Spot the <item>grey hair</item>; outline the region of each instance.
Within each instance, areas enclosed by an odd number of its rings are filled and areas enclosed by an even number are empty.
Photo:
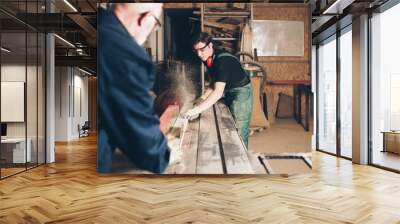
[[[97,5],[101,8],[110,10],[114,10],[115,4],[116,3],[100,3]]]
[[[106,3],[106,8],[109,10],[114,10],[116,5],[115,3]]]

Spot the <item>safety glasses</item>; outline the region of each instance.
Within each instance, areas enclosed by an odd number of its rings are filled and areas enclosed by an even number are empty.
[[[197,54],[199,52],[203,53],[206,48],[207,47],[208,47],[211,42],[207,42],[204,47],[198,48],[197,49],[195,48],[194,47],[193,52]]]

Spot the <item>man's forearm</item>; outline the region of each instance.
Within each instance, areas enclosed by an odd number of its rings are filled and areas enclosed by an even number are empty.
[[[212,90],[206,92],[210,92],[208,97],[202,102],[197,106],[196,106],[190,110],[185,113],[185,117],[190,118],[201,113],[209,108],[214,104],[223,96],[224,90],[226,83],[224,82],[216,82],[215,84],[215,88]]]
[[[209,88],[207,88],[205,92],[201,97],[203,100],[207,99],[209,96],[213,91],[213,89]]]
[[[199,112],[200,113],[206,110],[212,106],[214,104],[221,98],[223,94],[222,94],[217,91],[213,90],[211,90],[208,97],[198,106]]]

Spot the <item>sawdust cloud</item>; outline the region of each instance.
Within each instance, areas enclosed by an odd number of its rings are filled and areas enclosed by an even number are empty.
[[[169,64],[166,76],[170,82],[168,90],[172,95],[176,96],[183,105],[180,112],[184,112],[189,109],[190,109],[192,101],[199,95],[201,87],[200,87],[198,82],[199,78],[199,69],[192,65],[184,62],[178,61],[173,61]]]

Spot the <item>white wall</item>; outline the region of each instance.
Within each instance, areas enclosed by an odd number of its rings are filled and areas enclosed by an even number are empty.
[[[68,141],[68,123],[67,125],[69,114],[68,110],[69,104],[68,102],[69,98],[68,94],[69,82],[69,69],[66,67],[56,67],[55,70],[55,128],[55,141]]]
[[[2,65],[1,68],[1,81],[17,81],[26,82],[25,77],[26,69],[25,65]],[[7,136],[10,137],[25,137],[25,123],[23,122],[15,122],[17,123],[12,122],[7,124]],[[5,110],[7,108],[1,108],[1,110]]]
[[[70,67],[56,67],[56,80],[55,103],[55,112],[56,126],[55,141],[67,141],[79,138],[78,128],[78,124],[83,125],[88,119],[88,78],[81,72],[78,69]]]
[[[74,91],[72,92],[73,96],[71,96],[74,102],[70,104],[74,105],[73,106],[72,110],[72,114],[71,126],[72,128],[70,133],[73,138],[77,138],[79,137],[78,128],[78,124],[83,125],[85,121],[88,121],[88,78],[87,76],[83,77],[81,72],[75,69],[74,72],[74,82],[73,80]]]
[[[36,81],[31,77],[36,76],[36,67],[32,66],[28,66],[15,64],[6,64],[1,66],[1,81],[11,81],[26,82],[25,77],[27,75],[30,87],[32,86],[36,86]],[[36,117],[37,119],[36,113],[36,87],[35,88],[27,88],[27,103],[29,108],[27,108],[27,119],[29,123],[27,128],[33,127],[36,131]],[[7,122],[7,137],[25,137],[25,122]],[[7,110],[7,108],[1,108],[1,110]],[[30,132],[28,129],[28,138]]]
[[[30,141],[31,154],[33,162],[36,162],[36,158],[39,158],[39,163],[44,163],[44,133],[45,135],[44,127],[45,123],[44,116],[44,75],[42,72],[42,67],[38,67],[30,65],[26,66],[21,64],[3,64],[1,67],[1,81],[13,81],[24,82],[26,85],[26,107],[25,103],[22,109],[24,114],[26,111],[26,121],[20,122],[7,122],[7,137],[12,138],[24,138],[25,134]],[[8,110],[11,108],[1,108],[1,110]],[[37,152],[40,155],[37,157]],[[7,97],[6,95],[1,97]]]
[[[16,64],[12,65],[2,65],[1,68],[1,80],[4,81],[18,81],[25,82],[26,69],[25,65],[19,65]],[[10,122],[12,123],[7,123],[7,137],[25,137],[25,123],[23,122]],[[1,110],[6,110],[6,108],[1,108]]]
[[[2,81],[20,81],[25,82],[25,69],[26,69],[25,65],[19,65],[13,64],[15,65],[10,64],[8,65],[2,65],[1,68],[1,77]]]

